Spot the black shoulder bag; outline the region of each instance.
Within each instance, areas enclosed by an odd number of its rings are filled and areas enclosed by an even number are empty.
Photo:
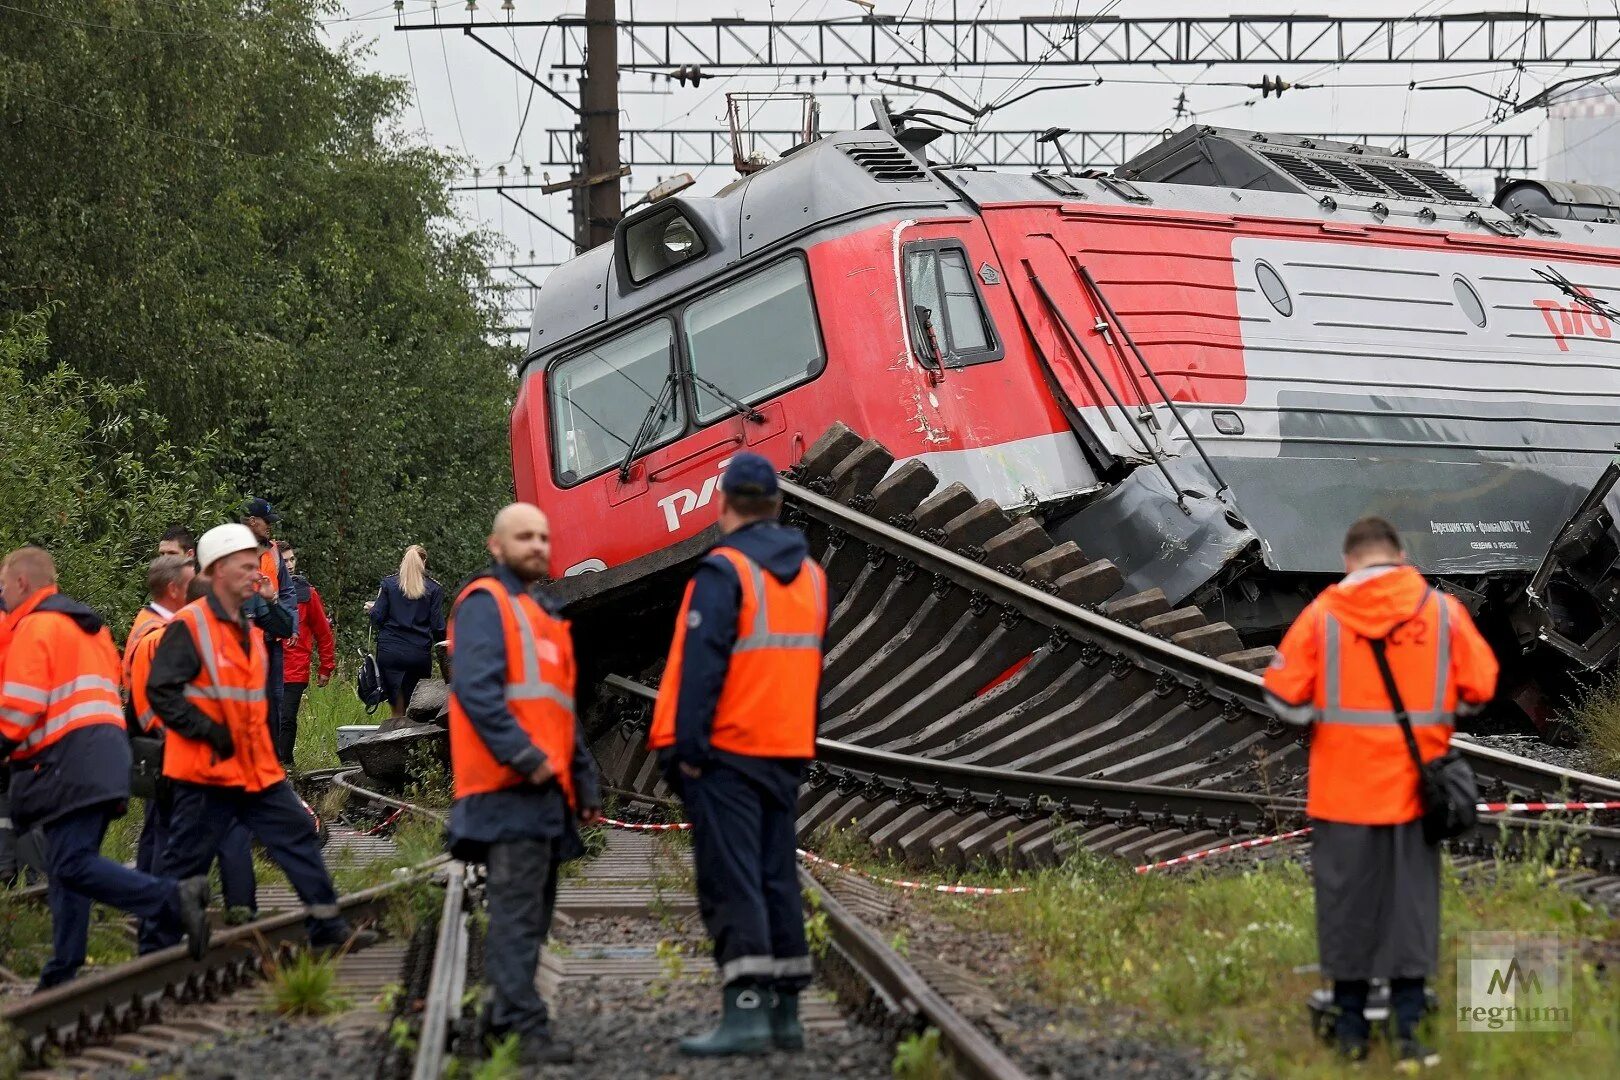
[[[1434,845],[1468,831],[1477,823],[1478,784],[1471,767],[1456,749],[1450,749],[1443,755],[1427,763],[1423,762],[1411,725],[1410,719],[1387,659],[1385,638],[1368,638],[1376,663],[1411,757],[1418,770],[1423,834],[1426,842]]]

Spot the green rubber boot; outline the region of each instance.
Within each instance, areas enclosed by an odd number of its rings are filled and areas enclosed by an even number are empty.
[[[804,1045],[804,1033],[799,1017],[799,991],[777,991],[773,996],[770,1011],[770,1028],[773,1042],[777,1049],[794,1051],[801,1050]]]
[[[772,1025],[765,991],[755,987],[731,984],[723,988],[723,1014],[720,1026],[707,1034],[683,1039],[679,1045],[680,1053],[696,1056],[753,1055],[768,1052],[772,1043]]]

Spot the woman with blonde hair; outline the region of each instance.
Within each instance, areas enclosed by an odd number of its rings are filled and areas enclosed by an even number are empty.
[[[445,636],[446,621],[443,590],[437,582],[427,575],[427,553],[421,545],[412,545],[405,550],[397,573],[382,580],[377,598],[371,605],[370,616],[377,633],[376,654],[379,671],[395,717],[404,716],[418,682],[431,673],[432,647]]]

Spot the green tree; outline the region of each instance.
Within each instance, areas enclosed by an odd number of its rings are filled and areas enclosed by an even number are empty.
[[[152,557],[153,539],[170,522],[203,506],[222,510],[230,498],[210,481],[214,445],[209,441],[184,451],[165,441],[163,420],[141,406],[141,385],[87,380],[62,364],[25,380],[23,369],[40,370],[48,362],[44,312],[21,317],[0,329],[0,400],[6,403],[0,430],[0,552],[35,543],[53,552],[63,589],[99,609],[119,637],[145,596],[143,565]]]
[[[496,343],[500,295],[486,272],[495,239],[458,223],[448,188],[458,163],[404,135],[399,120],[409,101],[405,84],[365,70],[357,45],[328,46],[318,20],[338,10],[331,0],[14,0],[0,20],[0,314],[48,310],[49,351],[25,356],[19,368],[28,382],[50,379],[62,364],[97,387],[144,386],[142,402],[178,446],[216,445],[191,463],[235,498],[262,494],[286,515],[283,532],[303,548],[303,567],[349,620],[410,542],[427,544],[435,574],[448,584],[478,564],[490,515],[511,491],[506,429],[517,350]],[[223,519],[221,506],[198,503],[175,514],[199,531]],[[105,406],[91,401],[92,425]]]

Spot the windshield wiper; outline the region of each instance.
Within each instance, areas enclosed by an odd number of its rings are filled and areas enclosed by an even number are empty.
[[[674,404],[672,391],[675,385],[676,376],[672,371],[666,377],[658,395],[645,413],[635,436],[629,445],[618,469],[618,477],[621,484],[629,482],[632,463],[643,445],[662,424],[667,419],[666,404],[668,398],[671,409]]]
[[[690,378],[706,389],[735,413],[754,423],[765,423],[765,416],[756,409],[730,394],[695,372],[690,372]]]

